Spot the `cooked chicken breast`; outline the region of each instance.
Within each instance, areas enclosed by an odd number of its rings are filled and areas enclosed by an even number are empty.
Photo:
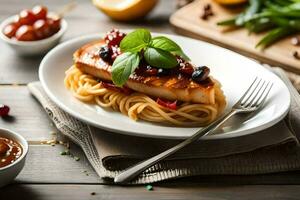
[[[135,91],[139,92],[155,97],[171,100],[177,100],[187,102],[199,103],[208,104],[215,104],[215,93],[214,88],[215,84],[211,78],[207,78],[204,82],[200,84],[193,81],[189,78],[182,76],[174,75],[170,75],[161,77],[155,76],[144,76],[133,73],[130,77],[126,83],[127,87]],[[74,53],[74,58],[75,66],[85,73],[89,74],[98,78],[105,81],[111,81],[111,67],[108,63],[103,61],[99,56],[99,48],[105,44],[104,40],[100,40],[85,45],[79,49]]]

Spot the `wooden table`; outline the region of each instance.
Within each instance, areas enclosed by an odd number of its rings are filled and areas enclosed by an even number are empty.
[[[52,139],[52,132],[57,132],[40,105],[29,93],[26,84],[38,80],[38,67],[42,57],[30,58],[23,58],[18,56],[4,44],[0,42],[0,102],[10,106],[13,118],[9,120],[0,119],[0,126],[14,130],[20,133],[28,140],[30,147],[25,168],[17,178],[14,184],[0,189],[0,199],[60,200],[65,199],[76,199],[80,200],[97,199],[126,199],[130,200],[139,199],[236,199],[300,199],[300,177],[300,172],[295,172],[255,176],[205,176],[195,177],[155,184],[153,191],[147,191],[144,186],[122,186],[110,185],[103,180],[99,179],[87,161],[79,148],[75,144],[71,146],[72,152],[81,158],[78,162],[68,156],[61,156],[60,152],[64,149],[62,145],[42,145],[41,141]],[[91,33],[107,31],[113,27],[122,28],[132,28],[141,26],[149,28],[153,31],[167,33],[173,33],[168,21],[169,16],[175,9],[175,1],[169,0],[162,0],[148,20],[134,24],[119,23],[112,21],[95,9],[89,0],[80,0],[77,8],[65,17],[69,24],[69,28],[63,40],[67,40],[74,37]],[[0,7],[0,21],[24,8],[32,6],[39,1],[31,0],[24,1],[18,0],[1,0]],[[38,2],[48,6],[52,11],[69,2],[68,0],[44,0]]]

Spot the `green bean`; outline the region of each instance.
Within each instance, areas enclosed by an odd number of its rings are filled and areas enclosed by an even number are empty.
[[[273,43],[285,37],[294,33],[296,32],[294,31],[296,30],[285,27],[281,27],[274,29],[271,31],[266,35],[257,43],[256,47],[260,47],[264,49]]]
[[[235,24],[236,18],[232,18],[232,19],[225,20],[217,23],[217,25],[224,26],[232,25],[233,27]]]
[[[267,6],[269,11],[270,12],[277,15],[277,16],[292,17],[300,18],[300,3],[295,3],[293,4],[288,5],[290,6],[280,7],[272,4]]]
[[[255,20],[256,21],[249,23],[251,22],[246,23],[245,27],[249,30],[250,34],[252,32],[256,33],[260,33],[261,32],[266,31],[274,27],[276,25],[268,18],[262,18]]]
[[[298,3],[294,3],[286,7],[289,9],[297,11],[300,11],[300,2],[296,2]]]
[[[275,3],[280,6],[287,6],[292,3],[288,0],[274,0],[274,4]]]
[[[242,13],[231,19],[219,22],[218,25],[227,26],[234,26],[243,27],[249,30],[249,33],[258,33],[266,31],[270,31],[260,40],[256,47],[260,47],[264,48],[272,44],[278,40],[289,35],[293,33],[300,32],[300,0],[249,0],[249,6]]]
[[[249,0],[250,5],[249,6],[244,13],[239,14],[235,22],[236,25],[239,26],[243,25],[247,20],[248,20],[256,13],[260,10],[262,4],[261,2],[263,1],[259,0]]]
[[[300,19],[298,20],[292,20],[285,18],[281,18],[275,17],[271,19],[273,20],[272,21],[279,26],[284,27],[289,27],[294,29],[300,31]]]

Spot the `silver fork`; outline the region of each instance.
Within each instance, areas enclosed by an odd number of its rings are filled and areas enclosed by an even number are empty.
[[[240,113],[251,113],[261,108],[265,101],[273,85],[273,83],[265,81],[261,79],[255,78],[255,79],[247,90],[244,94],[228,113],[223,116],[203,129],[200,130],[187,139],[173,147],[157,155],[139,163],[136,165],[127,169],[123,172],[116,176],[114,180],[115,183],[124,183],[132,180],[143,171],[176,152],[195,141],[204,136],[208,135],[214,131],[234,115]]]

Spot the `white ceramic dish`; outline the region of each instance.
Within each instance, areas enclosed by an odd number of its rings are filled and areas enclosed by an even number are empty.
[[[66,32],[67,28],[67,23],[63,18],[61,21],[61,27],[59,31],[53,35],[47,38],[41,40],[33,41],[21,41],[13,40],[9,38],[5,35],[3,34],[3,30],[5,26],[13,21],[16,17],[17,16],[11,16],[3,21],[0,25],[0,38],[8,45],[18,54],[20,55],[27,56],[40,55],[45,53],[59,43],[60,40],[64,33]]]
[[[253,117],[243,123],[233,124],[229,124],[219,131],[226,134],[218,134],[206,137],[206,139],[220,139],[239,136],[246,134],[250,134],[267,128],[273,125],[282,119],[288,111],[290,103],[290,97],[288,89],[278,77],[259,64],[243,56],[223,48],[214,45],[180,36],[166,35],[168,37],[177,42],[190,57],[195,64],[209,66],[214,77],[221,82],[228,101],[227,110],[238,100],[245,91],[256,76],[272,81],[274,84],[273,88],[267,100],[267,103],[261,111]],[[63,82],[66,70],[73,64],[72,55],[74,51],[83,45],[89,42],[100,38],[102,34],[96,34],[73,39],[58,46],[46,55],[40,64],[39,75],[40,80],[46,92],[55,103],[64,110],[75,117],[92,125],[101,128],[114,132],[137,136],[174,139],[185,138],[193,134],[198,128],[171,127],[140,121],[136,122],[117,112],[103,109],[99,106],[86,104],[73,97],[70,91],[65,88]]]
[[[0,137],[11,139],[17,142],[21,145],[23,150],[22,154],[16,161],[11,164],[4,167],[0,168],[0,188],[8,184],[13,181],[23,168],[25,164],[26,157],[28,152],[28,144],[26,140],[20,135],[12,131],[5,129],[0,129]]]

